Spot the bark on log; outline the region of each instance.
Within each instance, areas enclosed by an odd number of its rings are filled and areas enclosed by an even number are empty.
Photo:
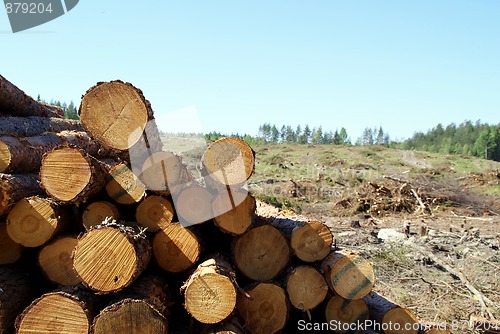
[[[0,220],[0,266],[15,263],[21,256],[23,251],[23,247],[19,244],[13,241],[8,234],[7,231],[6,223]]]
[[[365,297],[371,290],[375,283],[375,276],[371,263],[356,253],[349,250],[333,251],[321,264],[321,271],[324,275],[326,281],[330,288],[343,298],[351,300],[359,299]]]
[[[82,221],[84,228],[88,231],[91,227],[99,225],[108,217],[115,220],[119,220],[121,215],[119,210],[113,203],[106,201],[96,201],[88,205],[83,212],[82,217]]]
[[[293,306],[303,312],[307,312],[317,307],[326,297],[329,289],[321,273],[313,267],[309,266],[300,266],[293,268],[286,278],[285,284],[290,302]]]
[[[147,232],[156,232],[160,229],[165,228],[172,222],[175,213],[172,205],[168,199],[160,196],[151,195],[145,198],[137,207],[135,216],[138,224],[143,227],[147,228]]]
[[[333,242],[333,235],[326,225],[317,221],[308,221],[300,217],[278,217],[273,221],[272,225],[284,233],[289,240],[292,251],[299,259],[305,262],[314,262],[323,260],[330,253]]]
[[[11,116],[2,116],[0,124],[0,136],[28,137],[37,136],[47,132],[58,133],[66,130],[71,131],[84,131],[79,120],[75,120],[52,117],[29,116],[25,117]]]
[[[65,203],[83,203],[101,191],[105,184],[106,171],[103,163],[79,149],[70,147],[61,147],[53,150],[43,157],[40,173],[41,186],[44,188],[48,195],[58,201]]]
[[[0,114],[9,115],[28,116],[57,117],[62,118],[64,114],[63,110],[59,107],[46,104],[35,100],[26,94],[20,89],[12,83],[0,75]]]
[[[175,208],[179,221],[184,226],[190,226],[206,222],[214,217],[212,209],[212,205],[213,195],[205,188],[193,183],[185,187],[172,195]]]
[[[213,324],[218,323],[229,317],[233,312],[236,306],[237,292],[235,280],[235,274],[230,264],[220,257],[216,257],[207,260],[200,264],[194,272],[188,279],[183,287],[184,291],[184,300],[186,309],[197,321],[207,324]]]
[[[111,220],[106,221],[80,236],[73,254],[74,270],[85,286],[99,293],[106,293],[117,292],[132,284],[148,265],[151,257],[151,247],[148,240],[139,227],[131,225],[126,226]]]
[[[269,225],[263,225],[252,229],[236,239],[233,248],[234,263],[245,276],[253,280],[260,281],[265,281],[274,279],[286,268],[290,260],[290,249],[285,237],[279,230]]]
[[[214,223],[224,232],[233,235],[240,235],[245,233],[251,226],[255,218],[256,203],[255,198],[244,189],[234,189],[228,186],[227,190],[221,191],[215,198],[213,202]]]
[[[41,333],[60,333],[85,334],[89,333],[91,321],[95,313],[96,305],[96,299],[95,295],[79,286],[74,286],[45,294],[33,301],[16,320],[16,334]]]
[[[169,298],[166,288],[166,284],[161,278],[154,276],[146,276],[140,278],[134,285],[118,294],[116,300],[110,305],[102,310],[95,318],[92,325],[92,334],[126,333],[163,334],[169,331],[168,317],[169,311]]]
[[[244,293],[239,293],[237,301],[237,311],[244,320],[244,328],[251,334],[270,334],[279,332],[283,330],[288,322],[289,312],[289,302],[284,289],[278,285],[271,283],[259,283],[244,290]]]
[[[9,211],[13,205],[23,198],[37,195],[41,195],[45,193],[40,186],[39,177],[37,174],[6,174],[0,173],[0,217],[5,216]]]
[[[332,325],[331,329],[338,333],[348,333],[352,334],[359,333],[364,326],[369,317],[369,311],[367,305],[362,299],[350,300],[345,299],[338,295],[334,295],[328,302],[325,309],[325,320]]]
[[[51,199],[38,196],[33,196],[22,199],[15,204],[9,213],[6,220],[7,224],[7,231],[12,240],[26,247],[37,247],[45,244],[56,234],[68,229],[71,224],[70,214],[67,207],[63,207],[57,204]]]
[[[63,286],[70,286],[79,284],[81,281],[74,271],[73,268],[73,260],[71,256],[77,243],[77,236],[61,236],[51,241],[41,249],[38,255],[38,263],[42,271],[47,278],[47,279],[56,284]]]
[[[105,146],[117,150],[124,151],[129,149],[140,140],[146,127],[147,122],[153,119],[153,113],[150,103],[143,96],[142,91],[130,84],[118,80],[109,82],[100,82],[96,85],[90,88],[82,98],[79,113],[82,124],[88,133]]]
[[[185,271],[193,267],[199,259],[201,252],[201,242],[197,235],[189,228],[185,228],[179,223],[171,223],[157,231],[152,241],[153,255],[159,267],[168,272],[177,273]]]
[[[388,328],[389,330],[383,331],[387,334],[417,334],[419,331],[418,322],[416,316],[411,311],[392,302],[373,291],[362,299],[368,306],[370,315],[370,319],[374,320],[378,326],[374,327]]]
[[[254,172],[255,162],[255,153],[247,143],[239,138],[230,137],[226,137],[218,140],[209,145],[202,158],[202,168],[205,178],[209,184],[212,182],[215,186],[220,185],[240,185],[247,181]]]
[[[16,316],[32,301],[35,284],[33,277],[23,268],[16,265],[14,266],[4,266],[0,267],[0,334],[11,334],[14,324]]]
[[[144,185],[137,177],[127,164],[121,163],[112,168],[108,173],[105,189],[108,194],[116,203],[128,205],[138,203],[146,196],[146,189]]]

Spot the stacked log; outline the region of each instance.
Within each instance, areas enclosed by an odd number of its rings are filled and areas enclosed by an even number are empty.
[[[223,138],[208,145],[200,162],[201,177],[197,178],[188,171],[180,156],[163,150],[154,121],[152,107],[138,88],[120,81],[98,83],[83,96],[80,108],[81,122],[67,122],[40,106],[35,105],[0,79],[0,97],[15,94],[27,101],[21,106],[11,101],[0,105],[9,107],[8,116],[0,117],[0,169],[5,173],[0,175],[0,320],[2,331],[13,326],[15,316],[17,333],[48,332],[87,333],[133,332],[138,333],[262,333],[296,332],[299,319],[320,322],[330,321],[351,326],[371,318],[381,324],[391,321],[416,323],[416,318],[405,308],[382,300],[374,295],[375,276],[370,262],[352,251],[333,249],[333,235],[324,223],[275,211],[268,216],[245,186],[255,168],[255,153],[247,143],[237,138]],[[35,296],[31,295],[25,278],[9,264],[16,262],[31,265],[48,287]],[[23,108],[30,112],[12,112],[16,108]],[[32,132],[25,124],[34,123]]]

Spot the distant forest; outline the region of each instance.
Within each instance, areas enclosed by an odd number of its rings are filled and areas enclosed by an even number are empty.
[[[64,117],[70,119],[79,119],[78,111],[75,106],[74,102],[72,100],[68,105],[66,102],[62,102],[58,100],[51,100],[48,102],[40,98],[40,94],[39,96],[38,94],[37,101],[46,103],[52,105],[58,106],[62,108],[64,112]]]

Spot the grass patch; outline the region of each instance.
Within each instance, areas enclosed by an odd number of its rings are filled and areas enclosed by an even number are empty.
[[[283,210],[291,210],[297,213],[301,213],[302,211],[302,206],[298,203],[287,198],[282,196],[266,195],[256,195],[257,198],[265,203],[273,205]]]

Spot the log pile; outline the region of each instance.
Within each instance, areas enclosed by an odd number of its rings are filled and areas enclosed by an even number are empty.
[[[307,323],[335,323],[341,332],[357,332],[344,328],[372,319],[378,324],[418,322],[409,310],[384,299],[373,292],[375,276],[370,262],[352,251],[337,249],[328,226],[301,216],[287,215],[257,201],[246,190],[245,183],[254,171],[255,155],[251,147],[238,138],[224,138],[210,144],[200,162],[202,175],[198,178],[190,174],[179,156],[163,150],[150,103],[144,97],[141,91],[130,84],[117,81],[96,84],[83,96],[80,108],[81,123],[61,121],[55,109],[28,99],[22,91],[0,76],[0,131],[4,131],[0,140],[0,219],[0,333],[104,333],[119,332],[142,333],[296,333],[301,320]],[[393,333],[418,333],[412,330]]]

